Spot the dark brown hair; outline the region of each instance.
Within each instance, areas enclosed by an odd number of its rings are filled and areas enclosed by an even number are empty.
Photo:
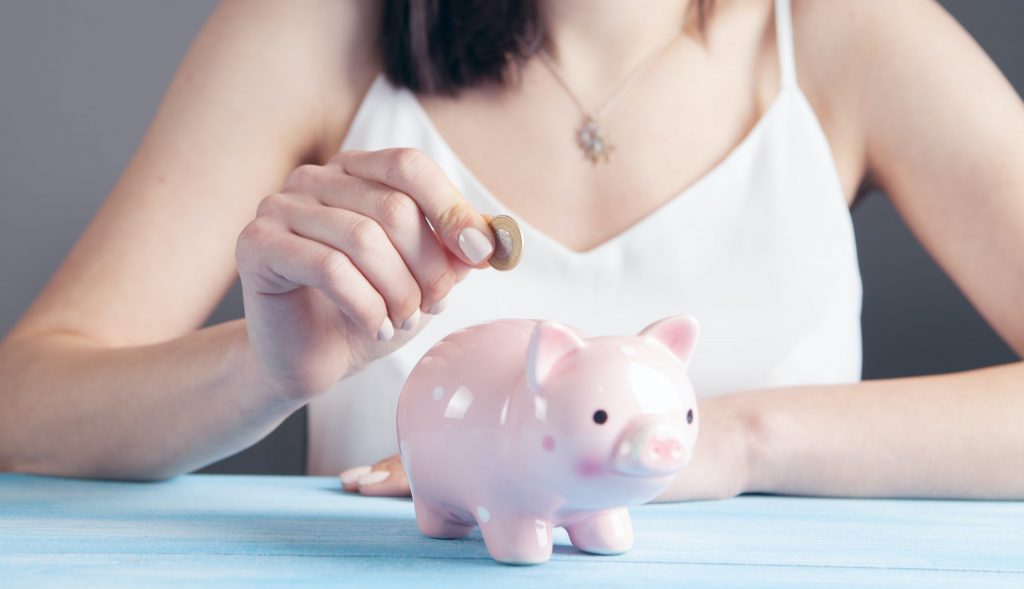
[[[487,82],[506,83],[513,69],[536,53],[545,41],[545,31],[538,0],[384,0],[379,40],[384,72],[393,84],[405,87],[415,92],[456,94],[460,89]],[[713,0],[694,0],[690,8],[696,12],[698,26],[702,32]]]

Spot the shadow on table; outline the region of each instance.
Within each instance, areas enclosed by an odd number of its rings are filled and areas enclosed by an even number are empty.
[[[151,519],[145,522],[147,541],[160,545],[162,536],[167,542],[166,550],[239,555],[381,558],[387,559],[422,558],[431,559],[472,560],[492,563],[477,529],[464,539],[442,540],[426,537],[420,533],[411,514],[400,516],[366,514],[314,515],[307,512],[290,514],[236,512],[231,514],[215,513],[198,514],[186,521],[174,520],[161,523]],[[557,537],[553,553],[560,557],[591,558]],[[381,499],[381,501],[404,501],[400,499]]]
[[[418,527],[417,532],[421,541],[427,543],[452,543],[457,545],[472,542],[479,546],[482,551],[480,555],[463,556],[463,558],[489,558],[478,528],[468,537],[457,540],[444,540],[426,537],[418,533]],[[555,543],[553,547],[553,554],[565,556],[590,556],[575,548],[564,538],[559,542],[561,531],[556,529],[555,534]],[[410,497],[372,497],[373,501],[387,501],[405,503],[411,505],[412,501]],[[350,497],[354,495],[339,488],[334,489],[324,489],[325,492]],[[413,519],[412,524],[415,528],[415,520]],[[464,547],[458,548],[465,551]]]

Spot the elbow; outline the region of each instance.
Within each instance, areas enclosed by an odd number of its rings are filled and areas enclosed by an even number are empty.
[[[144,465],[117,464],[82,461],[73,463],[38,461],[20,463],[13,458],[0,463],[0,471],[15,472],[34,475],[107,481],[147,483],[154,483],[168,481],[188,472],[185,469],[159,465],[148,466]]]
[[[100,388],[93,381],[82,387],[78,374],[90,358],[74,353],[62,356],[64,342],[55,342],[52,334],[34,334],[0,339],[0,471],[60,477],[117,481],[156,482],[172,479],[202,465],[183,451],[176,451],[157,441],[145,442],[151,436],[132,414],[117,410],[117,398],[98,402],[87,392]],[[79,351],[81,338],[76,335],[70,345]]]
[[[139,469],[112,473],[108,475],[101,473],[97,476],[93,476],[88,478],[98,478],[104,480],[113,480],[129,482],[146,483],[155,483],[166,482],[188,473],[187,469],[166,467],[155,467],[157,468]]]
[[[5,472],[72,478],[145,482],[166,481],[187,472],[183,465],[172,463],[170,457],[149,456],[139,447],[124,440],[102,443],[96,442],[110,434],[100,426],[88,435],[71,432],[67,421],[62,422],[40,402],[46,389],[62,386],[47,380],[53,364],[45,353],[46,337],[28,336],[14,337],[10,334],[0,341],[0,473]],[[72,423],[87,423],[92,420],[80,416],[72,419]],[[111,448],[134,448],[136,452],[128,450],[111,451]]]

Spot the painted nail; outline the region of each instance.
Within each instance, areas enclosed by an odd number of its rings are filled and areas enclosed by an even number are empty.
[[[387,341],[391,339],[394,335],[395,331],[392,323],[389,318],[385,318],[378,330],[377,338],[381,341]]]
[[[472,264],[477,264],[488,258],[493,251],[493,245],[481,231],[472,227],[466,227],[459,235],[458,239],[459,245],[463,252]]]
[[[412,315],[411,315],[401,324],[401,329],[407,331],[412,330],[418,323],[420,319],[420,310],[417,308]]]
[[[445,309],[447,305],[448,297],[446,296],[439,301],[435,303],[429,308],[427,312],[432,315],[437,315]]]
[[[391,474],[389,471],[373,471],[360,477],[357,482],[359,486],[366,486],[379,483],[389,478]]]
[[[350,485],[356,483],[359,478],[371,472],[373,467],[369,466],[358,466],[346,470],[340,473],[339,477],[342,484],[345,485]]]

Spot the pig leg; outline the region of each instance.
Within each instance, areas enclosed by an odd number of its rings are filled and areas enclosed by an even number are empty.
[[[549,560],[552,553],[552,523],[529,516],[489,514],[482,518],[478,513],[478,521],[488,553],[497,561],[506,564],[538,564]]]
[[[414,496],[413,500],[416,519],[420,531],[427,536],[440,539],[456,539],[465,537],[472,531],[473,526],[452,519],[451,514],[426,502],[417,500]]]
[[[628,509],[623,507],[594,513],[584,519],[565,526],[573,545],[579,550],[590,553],[607,555],[624,553],[632,547],[634,540],[634,536]]]

